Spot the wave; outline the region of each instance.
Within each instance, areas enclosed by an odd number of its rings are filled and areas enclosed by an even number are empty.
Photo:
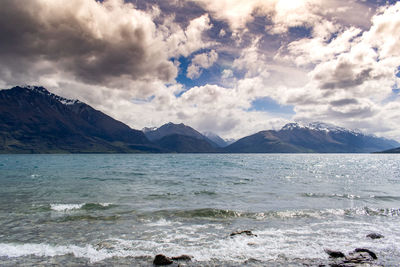
[[[65,222],[84,221],[115,221],[119,219],[121,217],[117,215],[103,216],[83,215],[67,215],[69,216],[64,216],[54,219],[52,219],[52,221],[61,222]]]
[[[381,208],[359,207],[360,208],[340,209],[328,209],[314,210],[310,209],[300,210],[287,210],[277,211],[255,212],[251,212],[237,211],[225,209],[218,209],[208,208],[188,210],[162,210],[144,214],[142,215],[154,218],[197,218],[220,219],[248,218],[252,219],[261,220],[274,218],[277,219],[304,218],[323,218],[331,216],[387,216],[389,217],[400,216],[400,209],[392,208]]]
[[[334,198],[338,199],[342,198],[347,199],[374,199],[386,201],[396,201],[400,200],[400,196],[393,196],[387,195],[389,196],[373,195],[364,196],[349,194],[341,194],[333,193],[335,194],[316,193],[304,193],[300,195],[304,197],[315,198]]]
[[[113,208],[117,206],[117,205],[110,203],[70,203],[68,204],[44,204],[46,205],[38,204],[32,204],[31,209],[31,210],[27,212],[47,212],[51,211],[67,213],[74,211],[85,210],[85,211],[98,210],[105,210]]]
[[[103,210],[111,208],[114,206],[116,206],[111,203],[82,203],[78,204],[50,204],[50,209],[54,211],[63,212],[82,209],[83,210]]]
[[[222,209],[204,208],[203,209],[183,210],[162,210],[153,212],[148,215],[152,216],[161,217],[170,217],[193,218],[197,218],[195,217],[204,218],[218,218],[222,219],[231,218],[241,217],[244,213],[236,211]]]
[[[303,193],[302,195],[303,197],[318,198],[339,198],[354,199],[358,199],[362,198],[358,195],[348,194],[333,194],[315,193]]]
[[[66,211],[78,209],[82,208],[84,204],[50,204],[50,209],[56,211]]]
[[[0,243],[0,257],[20,257],[32,255],[43,257],[51,257],[64,255],[71,254],[78,258],[88,258],[91,263],[101,261],[108,258],[115,257],[142,256],[139,251],[136,252],[119,249],[112,252],[106,249],[100,249],[95,247],[91,245],[87,245],[83,247],[74,245],[53,245],[41,243],[42,244],[10,244]]]
[[[277,264],[263,264],[263,262],[287,262],[298,263],[302,261],[313,260],[326,260],[327,256],[324,252],[324,247],[341,250],[350,251],[357,247],[363,247],[370,248],[381,255],[390,258],[394,256],[399,259],[398,249],[400,240],[398,236],[389,234],[399,229],[396,223],[389,229],[384,226],[379,227],[378,231],[385,235],[385,239],[377,243],[365,238],[368,229],[360,230],[360,225],[351,221],[343,227],[342,222],[328,222],[323,225],[313,224],[295,226],[288,229],[268,227],[253,230],[257,237],[242,235],[231,238],[225,228],[217,231],[210,231],[216,227],[212,224],[184,225],[176,225],[162,230],[162,239],[156,234],[154,239],[138,239],[130,240],[114,238],[99,241],[89,244],[79,246],[71,244],[59,245],[44,243],[29,243],[25,244],[9,243],[0,243],[0,257],[22,257],[34,255],[41,257],[52,257],[70,254],[74,257],[87,259],[93,263],[113,258],[113,262],[117,262],[120,257],[132,257],[132,265],[139,258],[145,259],[143,264],[136,264],[143,266],[150,266],[154,255],[162,253],[169,256],[187,254],[193,256],[193,266],[223,266],[223,264],[208,264],[203,262],[230,262],[227,266],[240,266],[247,265],[246,261],[253,259],[260,263],[254,266],[264,265],[271,266],[277,266]],[[318,261],[313,263],[309,261],[307,266],[318,266],[316,262],[327,263]],[[292,266],[303,266],[303,264],[295,264]],[[240,265],[235,265],[231,263],[243,263]],[[284,264],[278,266],[289,266]]]
[[[199,191],[195,191],[194,194],[195,195],[205,195],[210,196],[217,195],[217,193],[213,191],[203,190]]]

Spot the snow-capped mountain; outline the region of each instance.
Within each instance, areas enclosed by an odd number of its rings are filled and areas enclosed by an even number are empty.
[[[351,132],[357,135],[359,134],[363,134],[362,132],[356,129],[348,129],[328,123],[320,122],[312,122],[307,124],[303,124],[298,122],[293,122],[295,123],[289,123],[284,126],[283,126],[281,130],[305,129],[315,130],[317,131],[334,132]]]
[[[319,122],[315,122],[303,125],[299,123],[289,123],[277,131],[272,130],[264,131],[245,137],[226,147],[221,148],[216,143],[218,136],[210,133],[202,134],[189,126],[182,124],[168,123],[158,128],[144,128],[144,132],[135,130],[80,101],[60,97],[48,91],[43,87],[25,86],[17,87],[0,91],[0,153],[127,153],[144,151],[149,152],[208,153],[218,152],[241,153],[303,153],[307,152],[328,153],[356,153],[375,152],[387,150],[400,146],[396,141],[365,134],[355,130],[350,130],[330,124]]]
[[[396,141],[364,134],[359,131],[347,129],[330,124],[319,122],[315,122],[305,125],[298,123],[290,123],[285,125],[278,131],[269,130],[260,132],[250,136],[244,137],[226,148],[227,152],[266,153],[272,152],[283,153],[306,153],[310,152],[329,153],[361,153],[381,151],[387,149],[398,147],[400,144]]]
[[[135,130],[82,102],[61,97],[51,93],[42,87],[28,86],[16,87],[0,91],[0,153],[40,153],[97,152],[108,153],[113,152],[117,153],[143,151],[152,151],[152,145],[142,132]]]
[[[43,87],[39,86],[35,86],[25,85],[18,88],[26,89],[39,94],[45,95],[54,99],[65,105],[81,104],[84,103],[76,99],[70,99],[59,96],[52,93],[47,90]],[[7,89],[10,90],[12,89]]]

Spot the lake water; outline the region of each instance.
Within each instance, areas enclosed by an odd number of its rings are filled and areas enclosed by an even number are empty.
[[[296,266],[329,264],[330,260],[324,252],[325,248],[348,252],[358,247],[369,248],[378,254],[377,264],[396,267],[400,261],[400,155],[346,154],[154,154],[91,155],[0,155],[0,266],[31,265],[72,265],[107,266],[114,265],[151,266],[154,255],[161,253],[170,256],[189,254],[195,258],[186,266]],[[249,229],[258,236],[241,235],[230,237],[230,232]],[[383,239],[372,240],[365,236],[373,232],[385,235]]]

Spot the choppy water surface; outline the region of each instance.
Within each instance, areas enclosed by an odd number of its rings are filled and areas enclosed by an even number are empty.
[[[158,155],[0,155],[0,266],[27,265],[82,265],[105,266],[115,265],[150,266],[155,254],[161,253],[172,256],[183,254],[193,255],[194,261],[188,266],[240,266],[244,265],[265,266],[298,266],[330,263],[323,248],[336,249],[347,252],[357,247],[369,248],[378,254],[378,264],[397,267],[400,258],[400,155],[335,155],[321,154],[299,155],[279,154],[235,155],[199,154]],[[238,230],[251,230],[258,237],[246,236],[229,237],[230,233]],[[383,234],[385,238],[377,240],[367,239],[366,235],[372,232]]]

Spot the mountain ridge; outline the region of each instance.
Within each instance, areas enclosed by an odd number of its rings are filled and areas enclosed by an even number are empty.
[[[10,89],[0,90],[0,151],[14,153],[121,153],[151,151],[159,151],[145,136],[141,131],[135,130],[124,124],[80,101],[67,99],[51,93],[43,87],[31,86],[17,86]]]
[[[212,133],[202,133],[189,126],[182,124],[167,123],[157,128],[144,128],[143,131],[136,130],[76,99],[68,99],[54,94],[39,86],[18,86],[8,89],[0,90],[0,153],[135,153],[139,152],[156,153],[168,152],[173,153],[364,153],[394,150],[388,153],[396,153],[396,147],[400,147],[397,141],[365,134],[357,130],[349,130],[345,128],[322,122],[313,122],[306,125],[298,123],[288,123],[279,130],[265,130],[242,138],[233,143],[226,146],[227,141]]]
[[[279,130],[270,130],[262,131],[240,139],[236,142],[226,147],[227,151],[233,153],[369,153],[391,148],[400,144],[396,141],[365,134],[356,130],[350,130],[334,125],[318,122],[314,122],[307,125],[303,125],[298,123],[289,123],[285,125]]]
[[[142,130],[146,136],[149,140],[156,143],[160,145],[159,141],[164,138],[173,135],[177,135],[174,140],[178,141],[180,135],[181,137],[191,143],[190,146],[193,147],[193,142],[188,139],[183,137],[190,137],[199,140],[199,147],[200,151],[204,151],[204,143],[200,141],[204,141],[211,145],[214,149],[208,151],[212,152],[219,147],[216,143],[211,140],[206,136],[202,134],[198,131],[191,127],[182,123],[177,124],[170,122],[158,127],[153,127],[149,128],[147,127]],[[167,149],[171,149],[171,144],[169,144]],[[194,149],[190,148],[189,150],[191,151]],[[179,150],[182,151],[182,149]]]

